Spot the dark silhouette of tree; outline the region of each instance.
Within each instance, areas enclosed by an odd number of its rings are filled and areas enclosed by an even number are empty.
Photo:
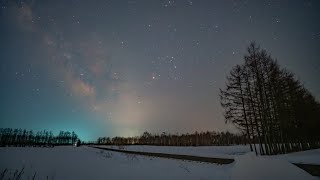
[[[281,153],[285,153],[319,147],[320,134],[314,127],[319,126],[320,111],[319,104],[311,94],[294,76],[294,74],[285,69],[280,67],[277,62],[269,54],[254,43],[251,43],[247,49],[247,53],[244,57],[244,64],[235,66],[230,72],[229,76],[227,77],[226,88],[220,91],[220,96],[221,104],[225,111],[224,115],[227,123],[232,123],[239,129],[246,134],[246,141],[250,144],[251,150],[255,150],[256,154],[264,154],[268,155]],[[257,149],[256,144],[259,144],[259,152]]]

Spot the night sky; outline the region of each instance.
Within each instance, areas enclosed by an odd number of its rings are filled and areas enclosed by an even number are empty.
[[[0,97],[0,127],[23,128],[37,130],[48,129],[56,133],[60,130],[76,131],[82,140],[94,140],[99,136],[129,136],[138,135],[145,131],[160,133],[164,131],[172,133],[178,132],[182,133],[209,130],[227,130],[234,131],[234,127],[224,123],[223,112],[219,100],[219,88],[224,88],[226,76],[234,65],[242,62],[247,45],[254,40],[279,60],[279,64],[293,72],[316,97],[320,100],[320,1],[306,1],[248,0],[244,1],[234,0],[209,1],[178,0],[161,1],[81,0],[59,1],[47,0],[13,1],[1,0],[0,19],[0,76],[1,80]]]

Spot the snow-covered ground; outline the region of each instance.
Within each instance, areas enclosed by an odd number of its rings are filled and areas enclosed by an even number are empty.
[[[256,157],[250,153],[234,156],[235,162],[228,165],[220,165],[204,163],[185,161],[133,155],[122,153],[106,151],[82,146],[84,147],[56,147],[52,148],[12,147],[6,147],[0,148],[0,180],[3,172],[7,169],[4,179],[8,179],[13,177],[16,170],[18,175],[23,168],[22,179],[33,179],[34,174],[37,179],[114,179],[118,180],[125,179],[137,180],[150,179],[196,179],[200,180],[213,179],[230,180],[273,179],[301,179],[305,180],[320,179],[310,175],[301,169],[291,164],[284,158],[276,158]],[[232,150],[228,150],[227,155],[232,155]],[[193,147],[193,152],[196,152],[198,147]],[[209,147],[203,147],[207,152]],[[216,147],[216,149],[224,149],[221,147]],[[199,151],[205,151],[200,148]],[[163,148],[158,146],[157,148]]]
[[[20,170],[24,167],[23,179],[32,179],[34,173],[41,179],[55,179],[61,180],[62,179],[93,179],[97,180],[102,179],[108,179],[125,180],[129,179],[134,180],[141,180],[146,179],[150,180],[157,179],[187,179],[185,180],[201,179],[205,180],[210,179],[229,179],[228,171],[231,165],[223,166],[219,166],[212,164],[182,161],[166,159],[141,156],[129,155],[122,153],[112,152],[86,147],[65,147],[43,148],[30,148],[9,147],[5,148],[0,148],[0,174],[7,168],[10,172],[12,177],[15,170]]]

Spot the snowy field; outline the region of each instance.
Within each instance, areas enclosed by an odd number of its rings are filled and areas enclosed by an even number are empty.
[[[120,180],[129,179],[134,180],[153,179],[157,180],[164,179],[195,179],[200,180],[217,179],[221,180],[264,179],[301,179],[305,180],[312,179],[319,179],[318,177],[314,177],[286,161],[284,158],[267,158],[255,157],[251,152],[244,155],[234,155],[235,162],[228,165],[221,165],[193,162],[169,159],[157,158],[143,156],[129,155],[124,153],[112,152],[86,147],[56,147],[52,148],[14,147],[4,147],[0,149],[0,174],[4,173],[4,179],[12,178],[17,170],[16,177],[23,168],[22,174],[20,179],[33,179],[33,175],[37,179],[113,179]],[[195,153],[197,147],[193,147]],[[199,152],[205,151],[200,148]],[[230,154],[231,150],[226,153],[224,154]]]

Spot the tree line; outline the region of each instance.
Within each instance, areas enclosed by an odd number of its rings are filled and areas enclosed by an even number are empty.
[[[315,98],[292,73],[284,68],[281,68],[275,59],[263,49],[254,43],[251,43],[247,49],[247,53],[244,57],[244,64],[234,66],[227,77],[226,87],[220,90],[220,96],[221,104],[224,109],[224,115],[227,123],[232,123],[246,135],[246,140],[250,145],[251,150],[259,154],[274,155],[272,154],[286,153],[316,148],[320,148],[320,133],[319,129],[320,125],[320,104]]]
[[[35,132],[31,130],[21,129],[4,128],[0,128],[0,146],[47,146],[64,145],[68,145],[75,144],[79,139],[78,140],[78,135],[74,132],[64,131],[60,131],[58,135],[55,136],[51,131],[43,130]]]
[[[144,145],[179,146],[200,146],[221,145],[219,146],[226,145],[237,145],[246,143],[246,137],[242,134],[235,134],[228,132],[213,132],[215,131],[209,132],[210,131],[204,132],[196,132],[189,134],[172,134],[164,132],[160,134],[153,134],[146,131],[141,136],[131,137],[112,137],[114,138],[106,137],[101,137],[97,139],[96,144],[111,145]]]

